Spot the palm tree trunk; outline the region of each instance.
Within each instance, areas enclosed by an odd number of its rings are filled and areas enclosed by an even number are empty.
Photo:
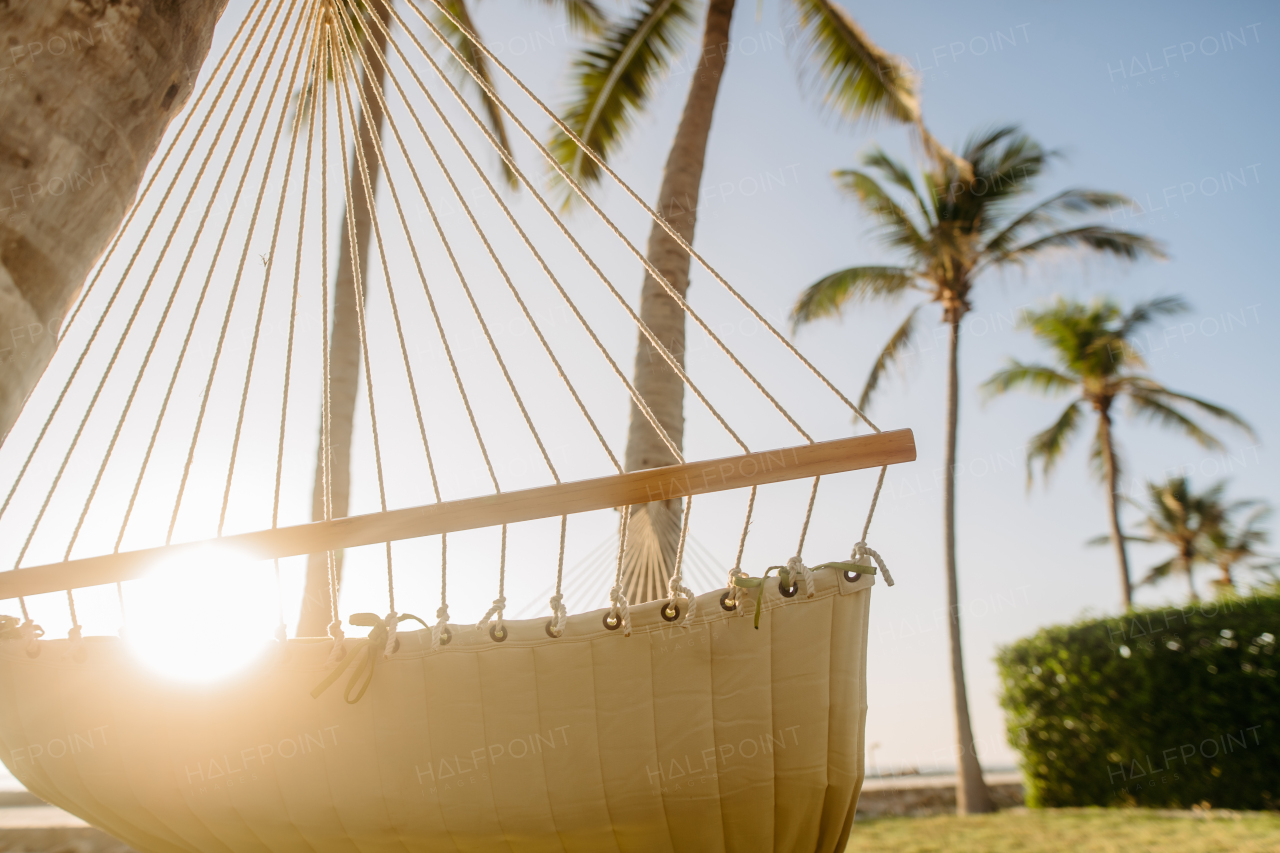
[[[346,210],[342,213],[338,264],[335,272],[333,318],[330,346],[330,457],[332,518],[349,515],[352,434],[361,370],[361,352],[358,327],[356,282]],[[382,28],[366,26],[366,54],[375,68],[365,70],[361,84],[369,112],[361,112],[357,131],[372,186],[369,196],[375,191],[380,171],[380,161],[371,128],[380,127],[383,115],[379,98],[384,84],[385,68],[386,35]],[[308,557],[304,597],[296,636],[307,637],[324,636],[332,618],[327,555],[322,553]],[[353,151],[349,175],[356,248],[362,291],[366,286],[372,219],[356,157]],[[312,512],[313,520],[324,520],[323,443],[318,448]],[[390,1],[371,4],[384,25],[390,25]],[[342,572],[342,552],[335,553],[336,574],[340,584]]]
[[[1192,555],[1186,554],[1181,557],[1189,587],[1190,600],[1194,603],[1199,601],[1199,597],[1194,584],[1193,569],[1193,560]]]
[[[959,406],[958,356],[959,352],[960,312],[952,308],[947,315],[950,337],[948,382],[944,509],[944,544],[946,555],[947,600],[949,616],[949,633],[954,705],[957,733],[957,814],[994,812],[995,806],[983,777],[972,732],[963,663],[958,596],[955,523],[955,480]]]
[[[664,172],[656,209],[684,240],[692,243],[707,145],[719,86],[726,64],[734,0],[710,0],[701,53]],[[655,590],[665,590],[678,537],[680,505],[677,500],[638,507],[649,516],[629,529],[628,550],[625,576],[628,598],[633,601],[652,600]],[[640,335],[635,364],[635,387],[679,449],[683,449],[683,383],[644,335]],[[685,345],[685,318],[682,310],[650,273],[646,272],[640,298],[640,317],[683,366]],[[676,459],[633,402],[625,459],[626,471],[674,464]],[[653,224],[647,248],[647,258],[680,295],[687,293],[690,256],[658,223]]]
[[[59,328],[85,280],[133,202],[143,174],[169,124],[185,104],[210,45],[212,33],[227,0],[195,0],[179,3],[157,0],[128,0],[118,3],[83,3],[70,0],[0,3],[0,32],[7,38],[0,59],[0,181],[0,438],[6,435],[53,353]]]
[[[1225,559],[1218,560],[1218,567],[1220,571],[1220,575],[1219,583],[1224,591],[1231,591],[1234,587],[1231,568],[1231,563]]]
[[[1110,535],[1119,566],[1123,606],[1125,611],[1132,610],[1132,588],[1126,544],[1120,525],[1118,494],[1118,468],[1111,431],[1111,421],[1108,408],[1099,412],[1099,438],[1104,454],[1105,475],[1107,484],[1110,527]]]

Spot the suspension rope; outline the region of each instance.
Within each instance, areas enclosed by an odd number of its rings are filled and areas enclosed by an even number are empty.
[[[423,139],[472,226],[502,278],[570,394],[617,471],[621,473],[622,467],[565,371],[509,274],[477,220],[471,207],[416,113],[411,110],[410,114],[413,118]],[[421,196],[432,216],[437,233],[479,319],[486,337],[495,353],[519,406],[553,476],[560,482],[554,467],[530,419],[501,358],[497,353],[487,326],[472,295],[450,244],[434,214],[434,209],[432,204],[393,117],[381,92],[377,91],[377,96],[386,114],[389,125]],[[458,145],[490,192],[501,206],[509,220],[519,232],[519,227],[506,205],[468,149],[463,144],[450,124],[449,129]],[[405,233],[408,238],[409,229],[393,182],[388,177],[388,184]],[[390,38],[390,32],[383,25],[380,19],[374,17],[375,24],[384,29],[388,44],[394,46],[401,58],[408,64],[403,52]],[[387,75],[407,105],[408,97],[392,71],[388,67]],[[409,66],[411,72],[439,115],[443,115],[416,72]],[[535,255],[549,276],[554,277],[540,255],[534,250]],[[357,49],[363,60],[366,52],[357,40]],[[608,359],[607,352],[593,334],[593,339]],[[663,430],[662,435],[673,449],[675,449]],[[639,398],[632,388],[633,397]],[[380,157],[384,150],[379,146]],[[531,245],[526,236],[525,243]],[[656,417],[651,420],[656,424]],[[366,68],[369,62],[365,59]]]
[[[328,168],[321,168],[321,304],[322,394],[322,416],[321,457],[323,461],[323,495],[324,517],[326,521],[332,520],[332,433],[331,368],[329,339],[328,236]],[[338,607],[339,584],[336,553],[331,549],[326,552],[331,621],[326,632],[334,640],[328,662],[335,663],[345,657],[344,636]],[[322,162],[327,164],[329,152],[328,133],[328,93],[322,77],[318,71],[313,87],[312,109],[313,121],[318,99],[323,96],[326,101],[325,109],[321,110],[321,142]],[[322,42],[326,68],[331,68],[333,60],[327,24],[316,36]],[[346,157],[345,151],[341,151],[339,156]]]
[[[270,245],[266,257],[266,267],[257,310],[249,356],[242,386],[228,468],[224,486],[216,535],[220,537],[223,532],[240,445],[249,391],[253,376],[261,337],[262,323],[273,270],[286,198],[296,150],[297,134],[292,132],[284,172],[284,176],[272,229]],[[281,113],[267,158],[264,176],[270,175],[277,151],[278,142],[288,111],[287,107]],[[307,52],[305,48],[299,50],[289,79],[288,92],[295,91],[300,67]],[[258,193],[247,233],[252,235],[256,228],[264,194]],[[243,274],[245,261],[249,252],[250,240],[246,239],[236,273],[237,279]],[[313,52],[308,58],[308,74],[313,72],[315,57]],[[291,315],[290,324],[290,339],[291,343],[293,320]],[[286,366],[285,384],[287,390],[288,370]]]
[[[165,545],[171,542],[189,479],[195,452],[203,428],[212,386],[219,367],[231,318],[239,295],[242,281],[240,274],[248,248],[247,240],[228,298],[227,306],[204,386],[200,405],[165,540]],[[249,173],[247,167],[237,184],[231,205],[232,214],[228,218],[215,249],[214,262],[210,264],[206,280],[211,279],[230,227],[232,216],[237,206]],[[262,122],[259,126],[250,150],[250,162],[256,152],[266,123]],[[280,88],[281,78],[277,77],[271,90],[266,109],[269,111]],[[297,30],[290,40],[288,51],[292,49]],[[238,142],[243,123],[235,136]],[[256,95],[263,81],[259,81]]]
[[[43,441],[51,424],[61,407],[69,390],[122,290],[127,275],[140,254],[147,235],[159,216],[159,210],[164,207],[177,182],[175,180],[168,185],[142,241],[138,243],[108,302],[99,315],[91,333],[68,377],[64,382],[57,398],[29,451],[4,501],[0,506],[0,518],[4,515]],[[258,23],[268,7],[264,6],[236,60],[223,82],[222,87],[196,133],[195,141],[201,137],[241,58],[247,50]],[[260,54],[260,45],[238,86],[232,104],[232,108],[247,84],[249,73],[255,65]],[[192,144],[188,147],[177,170],[178,175],[184,171],[194,149],[194,139]],[[212,157],[215,145],[210,145],[197,175],[202,175]],[[273,26],[278,9],[278,6],[263,36],[264,41]],[[196,179],[188,193],[187,203],[196,189]],[[181,219],[181,214],[174,223],[174,231]],[[139,306],[144,296],[145,292],[139,296]],[[219,137],[223,127],[219,126]],[[185,203],[181,211],[186,209]]]
[[[345,74],[334,74],[339,82],[337,93],[339,136],[344,154],[342,160],[344,183],[344,202],[346,210],[346,226],[355,294],[357,328],[364,371],[366,394],[371,424],[378,490],[381,511],[386,512],[387,507],[380,434],[374,397],[374,386],[369,355],[364,299],[365,291],[357,241],[352,180],[346,156],[346,127],[343,105],[350,111],[352,143],[362,176],[368,212],[375,231],[377,219],[375,207],[374,188],[364,167],[363,150]],[[391,546],[389,540],[385,545],[388,594],[391,612],[395,612],[393,572]],[[333,34],[328,32],[326,38],[332,51]]]
[[[475,75],[477,82],[503,110],[542,154],[562,178],[571,185],[611,231],[638,260],[684,312],[699,325],[741,372],[805,440],[812,443],[813,439],[773,396],[744,364],[736,357],[703,319],[688,304],[683,297],[651,262],[602,211],[519,118],[498,96],[495,90],[479,76]],[[457,49],[417,7],[413,6],[415,12],[465,67],[474,74],[474,69],[464,61]],[[486,133],[502,158],[515,170],[513,158],[492,137],[473,111],[468,111]],[[476,37],[436,0],[430,0],[443,14],[449,17],[474,42],[479,42]],[[664,346],[662,350],[674,370],[696,392],[695,388]],[[547,211],[550,218],[557,223],[564,234],[569,237],[569,232],[548,206]],[[461,94],[446,77],[449,88],[462,103]],[[722,420],[722,426],[741,444],[735,433]]]
[[[48,508],[75,449],[94,410],[107,381],[128,337],[129,333],[141,310],[143,304],[149,291],[157,276],[159,268],[159,261],[157,261],[157,265],[153,268],[133,310],[117,344],[105,368],[92,397],[81,417],[79,425],[71,441],[55,476],[45,496],[44,500],[35,520],[32,525],[24,543],[14,564],[16,566],[20,565],[33,539]],[[211,153],[226,126],[225,123],[219,126],[218,132],[202,165],[201,171],[197,176],[185,201],[182,210],[179,215],[179,219],[184,214],[199,181],[200,177],[203,173],[204,166],[208,164]],[[161,252],[162,258],[165,251],[171,243],[176,232],[177,226],[177,222],[171,231]],[[261,89],[261,85],[265,78],[265,74],[255,89],[253,98],[251,98],[248,109],[252,109],[253,104],[256,102],[256,98]],[[223,178],[227,173],[230,160],[228,159],[223,165],[219,177],[219,186]],[[272,51],[265,64],[265,67],[269,68],[276,52],[274,44]],[[207,207],[201,221],[201,227],[207,221],[210,211]],[[236,138],[237,143],[244,127],[244,123],[241,123],[237,129]],[[136,393],[136,389],[141,380],[142,376],[140,371],[134,383],[134,393]],[[122,413],[121,418],[117,426],[117,436],[119,430],[123,423],[127,410]],[[197,238],[193,241],[191,249],[188,253],[188,261],[194,250],[196,241],[198,241],[198,233]],[[285,18],[282,26],[287,26],[292,11],[290,15]],[[170,305],[176,293],[176,288],[174,293],[170,295]],[[244,180],[247,175],[246,171],[246,175],[242,176],[240,186],[243,186]],[[161,328],[157,326],[156,337],[158,337]],[[104,457],[103,466],[108,461],[109,457]],[[258,139],[261,135],[261,125],[259,128]],[[84,512],[88,512],[88,503],[87,502]],[[69,384],[63,388],[65,394]],[[230,220],[229,216],[227,226],[229,228]],[[133,394],[130,394],[130,402],[133,398]],[[210,275],[212,275],[212,265],[210,268]],[[82,356],[88,352],[87,347]],[[290,46],[292,46],[293,40],[291,37]],[[155,338],[152,339],[153,347],[155,342]],[[216,196],[217,189],[215,188],[214,192]],[[270,109],[270,101],[267,108]],[[181,280],[181,272],[178,279]],[[0,514],[4,510],[0,508]],[[149,349],[148,354],[153,351]],[[90,502],[92,499],[92,495],[90,495]],[[185,272],[185,262],[183,271]],[[249,158],[252,159],[252,153]],[[294,35],[296,38],[296,30]],[[165,315],[167,318],[167,310]],[[69,545],[68,554],[70,549]]]
[[[690,243],[608,166],[604,159],[588,145],[544,102],[492,52],[484,42],[477,37],[438,0],[429,0],[439,12],[466,35],[473,46],[492,62],[598,166],[617,183],[630,198],[670,236],[745,308],[812,373],[870,428],[877,433],[882,431],[775,327],[695,250]],[[558,162],[537,140],[497,94],[491,85],[477,74],[470,63],[462,61],[462,65],[491,99],[503,109],[570,184],[576,193],[594,209],[607,224],[611,221],[595,205],[578,184],[559,167]],[[459,52],[414,4],[409,4],[415,13],[459,60],[463,60]],[[654,278],[667,285],[659,275]]]
[[[745,450],[749,448],[688,376],[668,348],[658,339],[572,234],[568,231],[532,181],[516,166],[514,160],[498,146],[490,131],[414,34],[406,28],[408,35],[416,44],[424,57],[478,127],[495,146],[504,160],[530,192],[541,208],[611,293],[639,330],[682,381],[695,395],[736,443]],[[451,124],[419,80],[419,84],[447,128],[453,133]],[[683,462],[683,457],[660,426],[655,426],[678,460]],[[516,230],[532,253],[536,251],[523,229]],[[393,7],[392,14],[399,18]]]

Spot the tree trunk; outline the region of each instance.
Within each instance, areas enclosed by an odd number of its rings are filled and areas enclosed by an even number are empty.
[[[1126,612],[1132,609],[1132,588],[1126,544],[1120,525],[1118,493],[1118,470],[1111,431],[1111,421],[1108,407],[1099,411],[1099,438],[1103,448],[1105,473],[1108,495],[1108,502],[1111,538],[1119,566],[1123,607]]]
[[[1189,587],[1190,599],[1192,603],[1199,602],[1199,597],[1194,584],[1193,569],[1193,555],[1185,553],[1182,556],[1182,561]]]
[[[335,273],[333,315],[330,345],[330,432],[331,518],[346,517],[349,513],[352,432],[361,371],[361,352],[358,323],[356,282],[346,209],[341,218],[339,258]],[[380,171],[380,160],[371,128],[380,128],[383,115],[380,98],[385,76],[385,65],[380,61],[386,54],[386,32],[377,26],[367,26],[365,51],[374,68],[366,69],[362,77],[363,98],[369,106],[368,115],[361,110],[358,126],[358,135],[372,186],[367,195],[374,195]],[[308,557],[304,597],[297,633],[301,637],[324,637],[332,617],[327,555],[323,553]],[[366,289],[372,217],[354,149],[348,177],[362,292]],[[312,520],[324,520],[324,441],[318,447],[312,511]],[[371,4],[384,24],[390,26],[390,0]],[[341,550],[334,555],[339,584],[342,576],[343,556]]]
[[[6,435],[52,354],[61,323],[85,280],[134,200],[145,169],[172,118],[179,113],[190,94],[226,0],[121,0],[111,3],[86,3],[75,0],[13,0],[0,4],[0,31],[5,39],[0,65],[0,436]]]
[[[701,181],[715,104],[727,57],[734,0],[710,0],[701,53],[664,172],[656,210],[689,244],[693,242]],[[631,519],[624,576],[628,598],[634,603],[664,596],[672,570],[680,525],[680,501],[670,501],[639,506]],[[683,383],[652,344],[641,333],[637,345],[635,387],[678,448],[683,449]],[[640,317],[683,367],[685,346],[685,313],[647,271],[640,296]],[[676,459],[633,401],[625,462],[627,472],[676,463]],[[657,223],[653,223],[647,249],[648,260],[682,297],[689,284],[690,255]]]
[[[948,382],[944,509],[944,544],[946,556],[947,594],[952,681],[957,735],[957,814],[991,813],[996,809],[984,780],[972,732],[963,663],[958,595],[955,524],[955,479],[959,405],[958,365],[960,322],[959,310],[948,310],[950,343]]]
[[[1231,563],[1225,559],[1221,559],[1217,562],[1220,573],[1219,584],[1224,591],[1230,591],[1234,589],[1234,585],[1231,568]]]

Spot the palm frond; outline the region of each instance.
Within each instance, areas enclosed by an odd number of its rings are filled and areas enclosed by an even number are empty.
[[[597,34],[602,32],[607,22],[607,18],[603,11],[591,0],[541,0],[546,6],[562,11],[572,30],[578,33],[589,34]]]
[[[874,168],[896,185],[909,193],[916,203],[926,227],[932,224],[930,208],[921,196],[913,178],[904,165],[890,156],[883,149],[877,148],[864,157],[863,163],[870,168]],[[848,172],[838,171],[834,174],[838,177]]]
[[[1206,449],[1215,450],[1223,449],[1222,443],[1181,412],[1159,400],[1156,393],[1131,390],[1128,399],[1136,414],[1162,426],[1182,432]]]
[[[869,407],[872,397],[889,366],[900,363],[903,356],[909,351],[916,328],[916,318],[922,305],[916,305],[911,310],[903,322],[890,338],[879,354],[869,374],[859,399],[858,407],[864,411]]]
[[[808,287],[798,299],[791,312],[793,331],[799,326],[814,320],[838,315],[846,304],[878,299],[896,300],[914,287],[915,276],[911,270],[898,267],[878,266],[863,266],[850,268],[828,275]]]
[[[1121,338],[1127,338],[1136,330],[1160,317],[1183,313],[1190,310],[1190,305],[1186,300],[1179,296],[1158,297],[1136,305],[1126,314],[1117,331],[1117,336]]]
[[[1137,586],[1144,586],[1151,585],[1168,576],[1172,573],[1178,563],[1177,558],[1172,558],[1151,568],[1146,576],[1138,582]]]
[[[1099,225],[1089,225],[1055,232],[991,256],[983,266],[995,266],[1009,263],[1023,264],[1042,252],[1053,249],[1077,250],[1082,248],[1113,255],[1123,260],[1134,261],[1144,257],[1167,259],[1167,254],[1159,242],[1147,236]]]
[[[1029,489],[1033,482],[1034,463],[1039,460],[1042,466],[1042,474],[1047,481],[1051,473],[1079,428],[1083,406],[1081,400],[1076,400],[1069,405],[1052,425],[1032,438],[1027,447],[1027,485]]]
[[[656,82],[667,71],[683,45],[683,38],[694,21],[695,0],[646,0],[635,15],[612,26],[575,60],[572,73],[575,98],[564,113],[563,120],[583,142],[604,159],[608,159],[619,146],[650,99]],[[548,146],[562,167],[577,181],[588,185],[599,180],[601,170],[572,137],[557,129]]]
[[[1083,189],[1067,189],[1034,206],[1015,218],[987,242],[984,252],[993,255],[1001,254],[1029,230],[1061,226],[1063,215],[1088,213],[1100,209],[1129,206],[1133,202],[1125,195]]]
[[[804,74],[821,93],[824,102],[843,120],[874,119],[883,114],[904,123],[920,124],[920,111],[916,80],[908,64],[878,47],[844,9],[829,0],[795,0],[791,8],[795,15],[805,67]]]
[[[1191,405],[1218,419],[1236,427],[1255,440],[1257,436],[1251,425],[1238,415],[1230,410],[1197,397],[1169,389],[1147,378],[1141,378],[1130,393],[1141,393],[1148,397],[1167,398]]]
[[[928,244],[919,227],[911,218],[872,176],[859,170],[837,170],[834,174],[838,189],[857,198],[864,208],[877,218],[877,231],[888,246],[905,249],[918,257],[927,251]],[[928,229],[929,222],[926,214],[925,228]]]
[[[997,372],[980,387],[987,398],[1005,393],[1016,388],[1026,387],[1043,394],[1058,394],[1075,388],[1078,384],[1078,380],[1048,366],[1023,364],[1015,359],[1009,359],[1007,367]]]
[[[481,99],[487,125],[503,151],[510,155],[511,151],[502,110],[496,102],[471,74],[472,71],[492,90],[494,85],[486,57],[478,46],[478,37],[465,0],[442,0],[442,5],[450,14],[437,13],[433,16],[435,24],[463,58],[459,60],[452,52],[449,59],[455,67],[462,66],[459,76],[465,86],[473,87]],[[519,180],[505,159],[500,159],[503,177],[512,189],[519,189]]]

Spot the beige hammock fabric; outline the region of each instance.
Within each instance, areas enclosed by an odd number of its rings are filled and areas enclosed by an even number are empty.
[[[631,608],[632,636],[604,628],[604,611],[571,616],[562,638],[548,638],[543,620],[507,621],[508,639],[500,644],[470,626],[452,626],[453,642],[431,653],[429,632],[401,633],[401,651],[377,663],[371,687],[357,705],[343,700],[346,674],[317,700],[310,693],[326,673],[330,642],[293,641],[241,678],[215,687],[184,687],[142,671],[117,639],[85,639],[81,655],[65,640],[42,642],[34,659],[21,641],[0,642],[0,739],[4,763],[28,789],[143,851],[591,851],[839,851],[847,840],[864,774],[865,665],[871,574],[852,582],[840,571],[816,571],[816,595],[785,598],[772,578],[766,582],[760,629],[753,629],[752,603],[741,616],[722,610],[718,593],[699,596],[691,628],[663,621],[658,601]],[[346,640],[349,655],[362,641]]]

